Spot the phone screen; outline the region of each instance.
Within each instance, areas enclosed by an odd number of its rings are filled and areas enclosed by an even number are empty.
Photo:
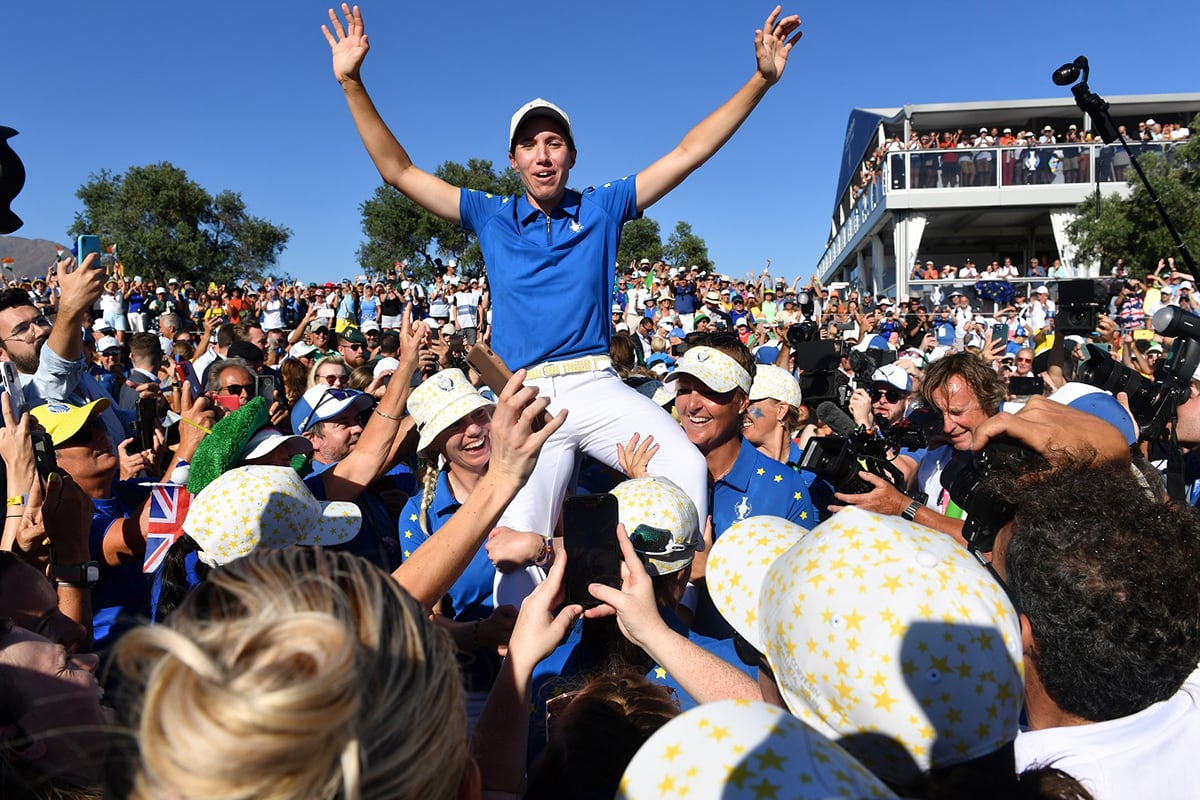
[[[1007,343],[1009,336],[1009,326],[1006,324],[998,324],[993,326],[991,336],[992,340]]]
[[[275,397],[275,380],[270,376],[260,375],[256,377],[256,394],[264,399],[268,407],[274,402]]]
[[[563,502],[563,537],[567,558],[565,579],[567,601],[591,608],[600,603],[588,593],[587,586],[591,583],[601,583],[615,587],[620,587],[621,552],[616,536],[616,529],[619,519],[617,498],[611,494],[573,495]]]
[[[140,451],[150,450],[154,449],[154,429],[157,421],[158,411],[158,399],[154,396],[138,398],[136,409],[137,415],[137,441],[136,445]]]

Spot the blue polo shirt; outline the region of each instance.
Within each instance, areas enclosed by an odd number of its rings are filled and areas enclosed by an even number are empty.
[[[636,181],[633,175],[579,192],[567,189],[561,203],[548,217],[530,204],[526,197],[499,196],[464,188],[460,195],[461,227],[478,235],[491,283],[493,326],[491,346],[513,370],[543,362],[607,354],[611,336],[611,309],[619,238],[623,223],[641,217],[636,207]],[[533,320],[549,320],[552,324],[532,324]]]
[[[749,517],[766,515],[781,517],[807,528],[817,525],[818,511],[812,500],[811,491],[816,475],[810,472],[797,473],[786,465],[761,454],[748,440],[742,439],[740,452],[731,470],[713,484],[710,500],[710,512],[713,517],[713,534],[716,539],[735,522]]]
[[[443,470],[438,477],[432,502],[427,511],[427,526],[431,534],[426,534],[421,528],[419,520],[424,491],[410,497],[401,514],[399,521],[399,534],[403,557],[406,561],[417,549],[442,527],[461,506],[451,493],[447,472]],[[448,592],[453,610],[452,618],[461,621],[472,621],[485,618],[493,611],[493,585],[496,571],[490,560],[485,546],[481,546],[465,570]]]

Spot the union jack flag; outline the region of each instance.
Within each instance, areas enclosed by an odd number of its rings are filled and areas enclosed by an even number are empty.
[[[151,490],[147,531],[147,542],[143,567],[143,573],[155,573],[161,566],[168,549],[183,533],[182,526],[190,504],[190,496],[184,487],[176,484],[151,484]]]

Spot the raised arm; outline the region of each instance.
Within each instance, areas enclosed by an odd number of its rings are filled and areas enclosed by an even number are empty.
[[[341,85],[359,134],[382,179],[431,213],[455,224],[459,223],[459,189],[435,176],[414,166],[408,155],[382,119],[362,84],[360,70],[370,46],[359,7],[343,3],[341,8],[346,20],[345,27],[334,9],[329,9],[330,26],[322,26],[322,31],[331,48],[334,74]]]
[[[765,21],[763,29],[755,31],[756,71],[749,81],[728,100],[692,129],[674,149],[642,171],[637,176],[637,207],[644,211],[672,190],[720,149],[736,131],[762,99],[766,92],[782,75],[791,49],[803,34],[798,31],[800,20],[796,14],[780,19],[782,8],[778,5]]]

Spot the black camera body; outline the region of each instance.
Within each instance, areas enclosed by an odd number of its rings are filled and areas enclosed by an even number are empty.
[[[955,503],[967,513],[962,534],[971,550],[982,553],[990,552],[1001,528],[1014,518],[1016,506],[1004,497],[1001,486],[994,478],[1001,471],[1011,474],[1036,470],[1046,465],[1045,459],[1034,451],[1020,444],[995,439],[978,452],[965,451],[956,454],[945,467],[941,475],[941,484]]]

